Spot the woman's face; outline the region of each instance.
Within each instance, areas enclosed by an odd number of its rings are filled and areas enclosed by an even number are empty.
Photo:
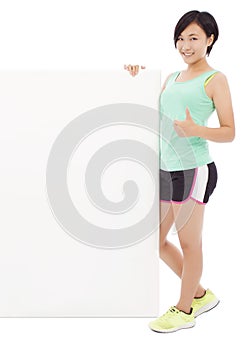
[[[186,64],[192,64],[197,62],[206,57],[207,47],[211,45],[213,41],[213,36],[207,38],[206,34],[202,28],[196,23],[192,23],[186,27],[184,31],[182,32],[178,38],[176,47],[184,60]]]

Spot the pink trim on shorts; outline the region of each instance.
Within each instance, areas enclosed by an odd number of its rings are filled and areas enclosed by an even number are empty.
[[[198,173],[198,168],[195,168],[194,178],[193,181],[189,196],[188,197],[188,198],[183,201],[180,202],[171,200],[169,201],[164,200],[160,200],[160,202],[170,203],[181,204],[186,202],[190,199],[194,200],[196,202],[201,205],[206,205],[207,203],[202,202],[198,200],[193,197],[192,196],[196,182],[197,177]]]
[[[200,201],[199,201],[196,199],[192,197],[189,198],[195,201],[199,204],[201,205],[205,205],[208,204]]]

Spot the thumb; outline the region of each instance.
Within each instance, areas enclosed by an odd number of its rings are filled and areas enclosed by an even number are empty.
[[[192,120],[192,118],[189,110],[187,106],[186,108],[186,120]]]

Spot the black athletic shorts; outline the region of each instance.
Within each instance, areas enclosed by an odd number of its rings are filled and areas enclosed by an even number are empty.
[[[194,169],[187,170],[171,171],[170,172],[160,169],[160,200],[166,202],[171,202],[182,203],[186,201],[190,198],[201,204],[206,204],[208,201],[216,186],[218,177],[217,172],[216,166],[214,162]]]

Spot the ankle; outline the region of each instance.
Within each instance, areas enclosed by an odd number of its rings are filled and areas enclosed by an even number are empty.
[[[185,313],[186,314],[190,315],[192,311],[192,307],[188,307],[184,305],[181,305],[179,302],[177,305],[176,303],[176,307],[175,305],[176,309],[178,309],[180,311]]]
[[[183,308],[176,306],[177,309],[182,312],[188,315],[190,315],[192,313],[193,309],[192,307],[190,308]]]
[[[206,293],[206,291],[203,287],[203,289],[198,290],[195,295],[194,298],[197,299],[204,297]]]

